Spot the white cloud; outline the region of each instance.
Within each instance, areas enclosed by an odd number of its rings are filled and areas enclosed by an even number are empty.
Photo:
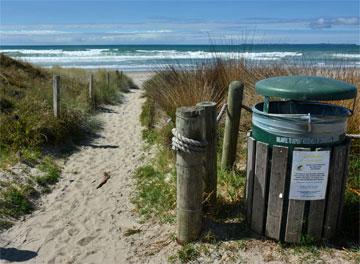
[[[360,18],[358,17],[348,17],[330,18],[326,18],[320,17],[322,18],[319,18],[314,21],[310,22],[310,27],[314,29],[332,28],[334,26],[358,26],[360,23]]]
[[[160,33],[158,34],[165,33],[169,33],[173,32],[172,30],[162,29],[158,30],[149,30],[141,31],[143,30],[127,31],[121,31],[117,30],[111,31],[106,31],[106,33],[113,34],[143,34],[147,34]]]
[[[50,30],[0,30],[0,35],[47,35],[60,34],[69,33],[64,31]]]

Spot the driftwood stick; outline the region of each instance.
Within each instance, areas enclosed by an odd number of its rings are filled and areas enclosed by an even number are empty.
[[[97,189],[101,188],[110,178],[110,174],[108,172],[104,172],[104,175],[102,180],[96,188]]]

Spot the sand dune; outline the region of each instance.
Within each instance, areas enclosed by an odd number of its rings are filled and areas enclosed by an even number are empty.
[[[141,98],[142,90],[134,90],[130,93],[125,95],[125,102],[120,105],[105,107],[110,111],[104,111],[97,116],[103,123],[104,128],[100,133],[100,137],[94,140],[90,146],[82,146],[80,150],[69,157],[64,166],[61,180],[53,192],[43,198],[39,209],[9,230],[1,234],[0,247],[7,249],[26,250],[37,253],[36,257],[29,259],[27,263],[132,263],[145,262],[143,249],[152,250],[145,244],[160,241],[167,241],[169,236],[165,226],[141,225],[130,200],[134,189],[131,177],[134,170],[148,159],[149,154],[143,151],[139,116],[143,99]],[[143,74],[131,74],[138,86],[148,77]],[[107,182],[100,188],[96,188],[104,177],[104,172],[110,176]],[[138,233],[130,236],[126,235],[128,229],[139,229]],[[155,257],[154,262],[162,262],[160,255]],[[147,257],[146,262],[153,261]]]

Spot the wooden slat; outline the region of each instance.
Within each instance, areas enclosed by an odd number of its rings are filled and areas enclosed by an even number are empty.
[[[266,224],[265,235],[272,238],[279,240],[280,238],[280,233],[282,216],[283,204],[283,200],[285,189],[285,183],[287,171],[288,155],[288,148],[280,146],[274,146],[272,153],[272,161],[270,177],[269,189],[269,193]]]
[[[256,142],[256,155],[254,181],[252,208],[251,225],[252,230],[262,235],[264,231],[264,227],[266,208],[265,209],[266,200],[266,191],[267,179],[268,163],[269,149],[268,144],[260,142]]]
[[[342,221],[343,207],[344,203],[344,199],[347,181],[349,170],[350,151],[351,147],[351,138],[347,138],[346,145],[347,150],[346,151],[346,158],[344,170],[344,174],[342,183],[342,187],[340,204],[339,215],[337,224],[337,228],[341,227]]]
[[[305,200],[297,200],[289,199],[288,205],[287,216],[285,234],[285,239],[284,237],[285,242],[291,242],[293,243],[300,242],[302,230],[304,213],[305,205]],[[310,151],[310,149],[308,148],[295,148],[294,151]],[[290,180],[291,182],[291,177]]]
[[[256,143],[256,142],[252,137],[248,137],[247,156],[247,166],[246,173],[247,171],[246,178],[246,216],[248,221],[250,222],[251,220],[252,205],[253,191],[254,174],[255,164]]]
[[[326,203],[325,200],[315,200],[310,202],[308,221],[307,234],[313,238],[317,240],[321,239],[323,226],[324,215],[325,207]]]
[[[317,240],[320,240],[322,236],[323,225],[324,219],[324,215],[326,203],[325,199],[321,200],[316,200],[310,201],[308,218],[307,219],[308,223],[307,224],[307,234],[313,238]],[[331,148],[319,148],[315,150],[318,151],[331,151]]]
[[[326,211],[325,219],[324,224],[323,237],[327,239],[331,238],[335,234],[337,225],[338,217],[340,209],[340,205],[342,192],[342,185],[345,165],[346,161],[347,151],[346,145],[341,145],[333,148],[332,156],[330,166],[327,196]]]
[[[286,228],[285,235],[285,242],[291,242],[293,243],[300,242],[303,220],[304,211],[305,205],[305,201],[303,200],[289,200],[288,209]]]

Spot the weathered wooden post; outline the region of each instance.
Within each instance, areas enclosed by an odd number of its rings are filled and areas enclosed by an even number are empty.
[[[58,75],[54,75],[53,78],[53,107],[54,115],[56,118],[60,117],[60,76]]]
[[[95,109],[95,102],[94,93],[94,89],[93,74],[90,74],[89,81],[89,98],[92,110],[93,109]]]
[[[235,161],[238,135],[239,126],[240,122],[241,108],[243,96],[243,92],[244,86],[242,82],[238,81],[234,81],[230,83],[228,93],[226,118],[224,136],[222,156],[221,165],[222,169],[230,169],[233,165]]]
[[[176,161],[177,179],[177,241],[180,243],[186,243],[197,239],[200,234],[202,223],[202,206],[203,180],[205,172],[203,163],[204,161],[204,153],[196,151],[189,151],[186,147],[182,149],[177,149]],[[205,141],[204,128],[204,109],[200,107],[179,107],[176,112],[176,132],[183,137],[199,141]]]
[[[204,127],[205,131],[205,135],[207,143],[207,148],[205,156],[205,176],[204,181],[205,205],[212,206],[216,205],[217,183],[217,168],[216,145],[216,129],[217,123],[216,119],[217,115],[216,110],[216,103],[212,102],[201,102],[196,105],[204,109],[204,117],[205,123]]]
[[[106,79],[107,87],[109,90],[110,84],[110,72],[107,72]]]

